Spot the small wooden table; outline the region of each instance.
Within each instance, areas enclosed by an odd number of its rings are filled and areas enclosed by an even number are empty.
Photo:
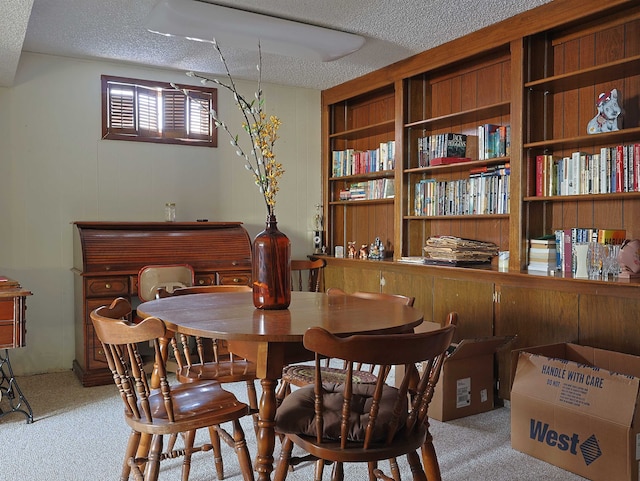
[[[275,389],[285,364],[313,359],[312,353],[303,348],[302,342],[305,331],[312,326],[320,326],[335,334],[344,334],[380,332],[408,332],[423,321],[423,314],[416,309],[394,303],[356,298],[351,296],[331,296],[321,293],[293,292],[291,304],[288,310],[261,310],[253,308],[252,293],[228,293],[198,294],[165,298],[142,303],[137,310],[140,317],[155,316],[165,321],[170,329],[189,335],[227,340],[231,351],[255,362],[257,366],[257,376],[261,379],[262,393],[259,405],[259,414],[256,467],[259,481],[268,481],[273,468],[275,439],[274,432],[276,404]]]
[[[33,295],[30,291],[23,289],[18,282],[0,275],[0,349],[4,351],[3,355],[0,351],[0,398],[8,401],[9,409],[0,409],[0,417],[16,412],[24,414],[28,424],[33,422],[33,412],[27,400],[24,396],[15,378],[10,361],[8,349],[23,347],[25,343],[25,337],[26,331],[25,326],[26,296]]]

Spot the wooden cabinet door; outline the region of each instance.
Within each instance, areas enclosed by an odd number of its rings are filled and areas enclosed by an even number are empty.
[[[580,322],[579,343],[603,349],[622,352],[635,355],[640,355],[640,345],[638,341],[640,337],[640,298],[626,298],[603,295],[581,294],[579,300],[579,318]]]
[[[458,324],[454,338],[456,342],[466,338],[473,338],[493,336],[493,304],[494,284],[490,282],[484,282],[477,280],[469,280],[434,277],[433,286],[433,322],[442,323],[450,311],[458,312]]]
[[[547,344],[578,341],[578,294],[547,289],[517,286],[507,286],[503,285],[495,287],[499,298],[496,306],[495,327],[494,332],[496,336],[518,335],[511,347],[512,349]],[[499,396],[504,399],[510,399],[511,375],[511,356],[509,350],[498,353],[499,379]]]
[[[422,311],[425,322],[434,321],[440,323],[445,319],[433,319],[433,277],[425,275],[420,273],[412,274],[405,271],[383,270],[381,274],[381,288],[382,292],[390,294],[398,294],[415,297],[414,307]],[[417,331],[421,331],[418,326]]]

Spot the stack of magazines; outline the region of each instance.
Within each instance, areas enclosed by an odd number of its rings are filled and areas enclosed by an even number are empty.
[[[425,263],[452,265],[479,264],[490,263],[492,258],[498,254],[498,246],[492,243],[450,236],[435,236],[428,239],[424,248],[425,256]]]

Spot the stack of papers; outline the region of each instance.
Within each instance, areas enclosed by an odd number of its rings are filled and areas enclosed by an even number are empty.
[[[490,263],[492,257],[498,255],[498,246],[493,243],[461,238],[450,236],[437,236],[428,238],[426,245],[423,249],[428,260],[439,261],[446,263]]]

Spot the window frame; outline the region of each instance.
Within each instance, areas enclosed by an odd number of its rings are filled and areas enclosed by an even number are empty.
[[[209,114],[196,116],[194,123],[207,117],[210,134],[188,134],[187,127],[188,106],[186,102],[210,101],[212,110],[217,111],[217,89],[209,87],[179,84],[172,84],[168,82],[154,81],[107,75],[101,75],[102,123],[102,139],[167,144],[187,145],[205,147],[217,147],[217,129]],[[170,130],[163,129],[160,133],[158,124],[155,129],[146,129],[140,126],[140,107],[139,103],[142,89],[162,89],[162,103],[157,107],[166,110],[165,95],[173,100],[179,100],[173,104],[178,106],[181,96],[185,102],[184,109],[171,109],[170,112],[179,114],[171,118],[178,119],[173,125],[178,127]],[[109,87],[111,83],[122,83],[125,90],[130,85],[133,99],[130,105],[123,105],[121,117],[129,115],[134,126],[127,126],[115,127],[109,122],[113,118],[112,109],[113,105],[109,101]],[[147,117],[153,116],[153,108],[146,108],[141,111],[147,114],[152,111]],[[190,94],[186,97],[180,90],[186,89]],[[183,126],[179,125],[182,118]]]

